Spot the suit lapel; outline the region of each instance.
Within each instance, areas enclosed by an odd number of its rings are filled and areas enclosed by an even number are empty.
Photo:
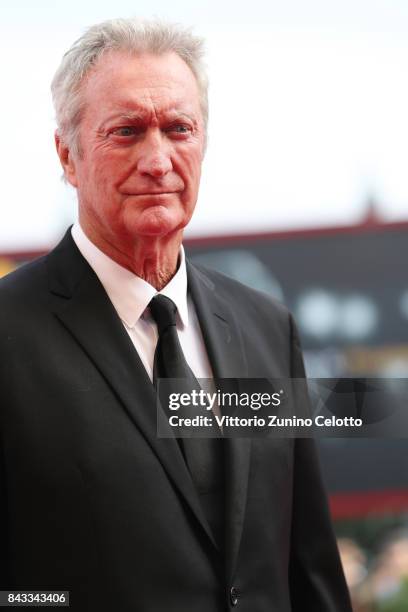
[[[214,284],[205,273],[188,263],[187,268],[189,290],[195,306],[207,351],[209,356],[215,378],[245,378],[248,374],[247,362],[239,328],[233,312],[230,306],[217,292]],[[245,515],[251,447],[250,439],[229,439],[225,438],[226,500],[226,562],[227,578],[232,579],[237,560]]]
[[[158,457],[173,484],[183,496],[214,545],[215,541],[201,507],[189,473],[178,446],[173,438],[157,438],[156,397],[153,386],[141,361],[125,329],[98,278],[81,255],[73,241],[69,230],[61,243],[47,258],[49,273],[50,291],[57,297],[54,313],[90,358],[106,381],[112,388],[137,428],[141,431],[149,444]]]
[[[205,344],[213,371],[216,378],[227,378],[246,377],[248,371],[245,354],[243,349],[240,331],[235,319],[234,313],[230,306],[217,292],[213,282],[207,275],[187,261],[188,288],[196,309]]]

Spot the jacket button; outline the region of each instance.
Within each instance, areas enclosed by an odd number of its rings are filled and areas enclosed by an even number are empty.
[[[232,586],[230,590],[230,601],[232,606],[236,606],[238,603],[239,598],[239,594],[237,588],[233,586]]]

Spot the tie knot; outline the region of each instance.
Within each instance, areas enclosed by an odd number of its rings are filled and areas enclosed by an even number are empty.
[[[159,335],[170,326],[176,326],[176,317],[177,307],[171,299],[163,295],[159,294],[152,298],[149,304],[150,312],[158,327]]]

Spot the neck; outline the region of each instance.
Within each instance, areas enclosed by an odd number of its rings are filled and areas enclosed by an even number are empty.
[[[138,236],[123,242],[119,244],[92,231],[91,227],[84,226],[81,221],[81,227],[89,239],[106,255],[123,267],[129,270],[147,282],[159,291],[166,285],[176,273],[178,265],[178,257],[183,235],[182,230],[165,236]]]

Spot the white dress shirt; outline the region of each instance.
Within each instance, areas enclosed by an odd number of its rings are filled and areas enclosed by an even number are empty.
[[[177,272],[166,286],[158,293],[154,287],[132,272],[116,263],[91,242],[77,221],[71,230],[73,239],[81,253],[98,277],[131,339],[151,380],[153,379],[153,369],[154,353],[158,338],[157,326],[151,316],[148,306],[151,299],[159,293],[170,298],[177,307],[177,330],[181,346],[187,362],[197,378],[212,378],[212,372],[194,305],[187,293],[187,278],[184,249],[180,248],[179,266]]]

